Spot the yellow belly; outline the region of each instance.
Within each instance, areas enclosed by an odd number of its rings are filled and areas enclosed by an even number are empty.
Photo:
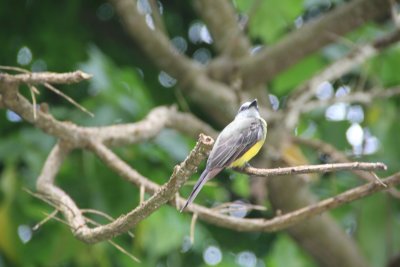
[[[263,139],[258,142],[245,153],[239,158],[233,162],[231,163],[230,167],[242,167],[256,155],[264,144],[265,139]]]

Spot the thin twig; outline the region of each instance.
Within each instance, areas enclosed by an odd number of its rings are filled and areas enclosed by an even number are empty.
[[[179,197],[179,192],[176,192],[174,200],[175,201],[175,205],[179,211],[181,208],[179,204],[181,203],[179,203],[179,199],[180,195]]]
[[[195,227],[198,216],[197,213],[193,213],[190,226],[190,243],[193,244],[194,244],[195,238]]]
[[[6,66],[1,65],[0,68],[1,69],[5,70],[9,70],[23,73],[30,73],[29,71],[18,67]]]
[[[34,197],[41,200],[54,208],[58,210],[59,210],[58,206],[54,203],[48,200],[44,195],[44,194],[37,193],[33,192],[27,188],[24,187],[23,190],[24,191]]]
[[[145,198],[145,187],[146,186],[142,185],[140,187],[140,199],[139,203],[142,204],[144,202]]]
[[[35,121],[37,118],[37,106],[36,101],[35,92],[33,88],[34,87],[30,85],[29,87],[31,95],[32,101],[33,113],[33,117]]]
[[[221,213],[228,213],[236,211],[240,211],[244,210],[246,211],[255,210],[264,211],[268,209],[265,206],[249,204],[250,203],[248,203],[228,202],[227,203],[223,203],[219,205],[212,208],[212,209],[217,211]]]
[[[104,212],[98,210],[92,209],[81,209],[81,212],[84,213],[90,213],[98,215],[103,217],[107,219],[111,222],[115,220],[116,219],[109,215]],[[127,231],[128,235],[132,238],[134,238],[134,234],[130,231]]]
[[[122,247],[114,242],[115,241],[109,240],[106,241],[108,242],[121,252],[129,257],[133,260],[139,263],[141,263],[141,261],[136,257],[130,253]]]
[[[55,216],[56,216],[59,211],[56,208],[54,211],[47,216],[41,221],[34,226],[32,227],[32,231],[36,231],[37,230],[48,221],[54,217]]]
[[[59,218],[56,216],[50,216],[52,215],[46,212],[41,212],[48,217],[50,217],[50,218],[62,223],[63,224],[64,224],[70,228],[74,230],[74,227],[73,226],[69,224],[67,220],[62,220],[64,219]]]
[[[65,99],[80,110],[85,113],[92,117],[94,117],[94,114],[89,111],[74,100],[70,97],[59,90],[50,84],[46,82],[45,84],[44,82],[44,86],[47,88],[51,91],[59,95]]]
[[[115,242],[111,240],[107,240],[107,242],[111,244],[113,246],[118,250],[129,257],[133,260],[140,263],[141,261],[136,257],[132,254],[130,253],[121,246],[119,245]],[[89,218],[85,217],[85,218],[89,224],[90,223],[98,227],[102,225],[99,223]]]
[[[384,186],[385,187],[386,187],[388,186],[384,183],[382,181],[378,176],[376,173],[371,171],[370,174],[375,178],[376,182],[377,182]]]

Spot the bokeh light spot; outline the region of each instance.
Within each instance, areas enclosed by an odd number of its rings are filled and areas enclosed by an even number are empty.
[[[160,83],[163,87],[169,88],[174,86],[175,85],[177,81],[172,77],[165,72],[163,71],[161,71],[158,77],[158,79]]]
[[[33,56],[31,50],[26,46],[24,46],[18,51],[17,56],[17,63],[21,65],[28,65],[32,60]]]
[[[102,21],[106,21],[110,20],[113,16],[114,14],[114,10],[113,6],[109,3],[103,3],[97,8],[96,13],[97,17]]]
[[[18,235],[21,241],[25,244],[31,240],[32,236],[32,228],[27,225],[19,225],[17,231],[18,231]]]
[[[326,81],[325,81],[318,85],[316,93],[316,97],[321,100],[326,100],[332,97],[333,95],[334,90],[332,85],[330,82]]]
[[[6,111],[6,116],[9,121],[12,122],[20,122],[22,119],[18,114],[13,111],[9,110]]]
[[[211,58],[211,54],[209,50],[205,48],[200,48],[196,50],[193,55],[193,59],[202,64],[205,65],[209,62]]]
[[[185,53],[187,49],[187,43],[186,39],[180,36],[173,37],[171,41],[173,45],[179,53]]]
[[[236,257],[236,262],[239,266],[246,267],[255,267],[257,263],[257,258],[255,254],[253,252],[249,251],[242,251],[244,252],[240,252]]]
[[[214,246],[210,246],[206,248],[203,253],[203,258],[206,263],[213,266],[216,265],[222,261],[222,253],[220,249],[218,247]]]
[[[347,141],[353,146],[353,147],[362,145],[364,136],[364,133],[362,128],[358,123],[354,123],[347,129],[346,134]]]
[[[325,112],[325,116],[327,120],[336,121],[340,121],[345,120],[346,116],[347,104],[345,103],[337,103],[328,107]]]
[[[269,95],[269,99],[272,109],[275,111],[279,109],[280,102],[277,96],[270,94]]]

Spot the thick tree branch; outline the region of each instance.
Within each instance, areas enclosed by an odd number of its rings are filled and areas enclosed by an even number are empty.
[[[185,160],[180,164],[176,166],[168,182],[162,186],[158,188],[156,192],[146,201],[136,208],[125,215],[123,215],[111,223],[91,229],[89,232],[77,236],[86,242],[93,243],[112,238],[112,237],[126,232],[138,223],[146,218],[159,208],[162,205],[174,197],[176,192],[183,184],[197,169],[197,167],[206,156],[213,143],[213,140],[204,136],[200,136],[199,140],[194,148]],[[123,164],[123,161],[116,156],[112,154],[110,150],[105,146],[99,143],[93,143],[92,146],[93,151],[97,154],[110,166],[117,164]]]
[[[177,51],[170,42],[168,38],[157,28],[151,29],[145,19],[144,15],[137,10],[137,1],[123,0],[112,0],[116,10],[119,14],[129,35],[130,35],[153,62],[162,70],[166,71],[176,79],[189,72],[201,72],[201,66],[196,64],[188,58]]]
[[[177,80],[179,85],[183,90],[187,94],[204,108],[207,112],[212,113],[216,120],[226,123],[235,112],[236,106],[232,103],[235,103],[235,96],[227,86],[222,83],[211,81],[207,75],[205,68],[177,51],[167,37],[159,30],[149,28],[143,15],[139,13],[136,7],[136,1],[124,0],[109,0],[114,4],[115,8],[122,20],[125,28],[128,33],[136,42],[158,68],[165,71]]]
[[[37,180],[37,188],[38,192],[42,193],[48,200],[56,206],[58,210],[62,212],[70,227],[74,234],[81,228],[86,229],[85,220],[81,212],[71,197],[58,187],[54,184],[56,175],[57,175],[62,164],[69,152],[69,148],[60,144],[56,144],[50,153],[45,163],[41,173]]]
[[[213,0],[198,0],[194,2],[197,13],[201,15],[212,35],[217,51],[225,56],[236,58],[249,54],[251,46],[250,42],[239,27],[237,14],[236,14],[231,2],[224,0],[215,1]]]
[[[168,32],[164,23],[164,22],[161,12],[160,14],[160,9],[157,0],[150,0],[148,1],[151,7],[151,14],[154,21],[155,26],[163,33],[167,36],[168,34]]]
[[[37,118],[35,119],[33,115],[33,106],[27,99],[18,93],[18,85],[21,75],[7,75],[7,79],[0,79],[0,94],[2,94],[2,105],[12,110],[21,116],[25,120],[31,123],[43,131],[60,139],[65,140],[73,146],[82,147],[90,143],[93,138],[108,145],[118,146],[140,142],[151,138],[157,135],[160,131],[166,127],[170,127],[196,138],[199,133],[203,132],[214,137],[217,133],[207,124],[203,122],[191,114],[178,112],[175,107],[159,107],[152,110],[145,119],[137,123],[115,125],[102,127],[81,127],[71,122],[62,122],[55,119],[51,115],[40,110],[37,110]],[[55,81],[54,77],[57,76],[56,80],[60,83],[64,80],[67,84],[72,80],[71,76],[64,74],[46,73],[39,75],[40,79],[36,79],[37,75],[33,75],[34,79],[27,82],[43,83],[47,83],[46,77],[50,80]]]
[[[151,187],[155,191],[152,197],[127,214],[106,225],[100,226],[90,229],[87,225],[82,213],[71,198],[62,190],[54,184],[56,175],[61,165],[67,154],[68,149],[57,144],[51,152],[37,181],[37,189],[61,211],[65,217],[75,236],[84,242],[93,243],[109,239],[115,236],[126,232],[135,225],[147,217],[161,206],[174,197],[176,192],[182,185],[196,170],[201,161],[205,158],[213,143],[212,139],[204,136],[200,136],[199,141],[184,162],[176,166],[168,182],[162,186],[155,186],[148,183],[144,186]],[[92,142],[91,148],[97,154],[110,166],[125,164],[125,168],[130,168],[130,173],[135,172],[106,147],[102,144],[97,142]],[[140,184],[144,181],[138,181]]]
[[[292,66],[307,56],[335,40],[332,36],[341,36],[363,25],[367,21],[382,17],[390,12],[390,5],[388,0],[357,0],[341,5],[334,10],[320,18],[310,22],[301,28],[286,36],[276,44],[266,48],[252,57],[243,59],[239,64],[239,68],[244,75],[244,88],[250,88],[258,84],[264,83],[272,79],[278,74]]]
[[[238,69],[236,64],[230,64],[232,60],[238,59],[250,55],[251,45],[250,41],[244,33],[239,24],[238,17],[231,2],[224,0],[198,0],[193,3],[197,12],[202,17],[211,33],[216,49],[220,56],[213,60],[207,67],[208,74],[210,78],[223,82],[230,85],[237,95],[236,103],[238,106],[242,102],[246,101],[251,98],[257,97],[259,101],[265,105],[265,110],[269,105],[268,92],[263,85],[252,88],[248,90],[252,96],[247,95],[242,91],[243,87],[242,73]],[[271,112],[265,112],[269,120]],[[227,73],[231,74],[228,76],[223,76]]]

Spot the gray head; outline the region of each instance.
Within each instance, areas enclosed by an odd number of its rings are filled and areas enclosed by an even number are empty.
[[[254,99],[254,100],[246,102],[243,104],[241,106],[235,118],[241,118],[256,117],[260,117],[258,107],[257,99]]]

